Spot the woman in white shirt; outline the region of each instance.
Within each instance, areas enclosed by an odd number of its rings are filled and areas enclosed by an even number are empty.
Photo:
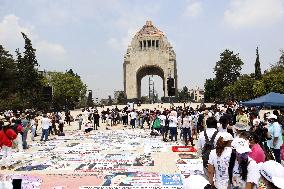
[[[192,119],[188,112],[183,112],[182,116],[179,119],[182,130],[183,135],[183,139],[185,142],[185,146],[187,146],[189,141],[191,141],[191,145],[193,146],[193,142],[191,134],[191,123]]]
[[[231,143],[233,139],[232,135],[226,132],[222,132],[220,137],[217,141],[216,148],[210,152],[208,163],[209,163],[208,168],[208,173],[209,181],[210,185],[215,187],[219,189],[227,189],[229,185],[229,175],[228,170],[230,159],[232,152]],[[214,180],[215,177],[215,182]]]
[[[232,188],[252,189],[256,189],[258,184],[259,178],[260,178],[259,167],[255,161],[248,156],[248,153],[252,151],[249,147],[249,142],[246,140],[242,138],[235,138],[232,143],[233,151],[230,159],[229,168],[229,177],[230,183]]]

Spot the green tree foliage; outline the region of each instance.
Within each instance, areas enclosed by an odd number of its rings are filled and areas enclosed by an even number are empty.
[[[217,97],[217,90],[218,92],[217,85],[215,77],[214,79],[206,79],[206,81],[204,87],[205,90],[204,95],[204,101],[207,102],[214,102]]]
[[[255,79],[257,80],[261,79],[262,76],[260,64],[259,55],[258,47],[257,47],[256,51],[256,55],[255,70]]]
[[[90,91],[88,92],[87,103],[88,108],[89,107],[93,107],[94,105],[94,103],[92,95],[92,91]]]
[[[20,92],[21,97],[24,102],[26,102],[28,107],[30,108],[37,107],[39,102],[41,101],[42,81],[41,83],[42,77],[38,72],[36,68],[38,64],[35,53],[36,50],[32,47],[32,45],[31,41],[23,32],[22,35],[25,41],[25,45],[23,55],[19,52],[19,49],[16,50],[17,56],[17,64],[18,72],[17,76],[18,80],[18,92]]]
[[[190,96],[188,92],[188,89],[185,85],[182,90],[179,92],[178,93],[178,98],[179,102],[188,102],[190,100]]]
[[[124,92],[120,92],[117,98],[117,103],[120,104],[125,104],[127,100],[126,94]]]
[[[108,106],[111,106],[113,102],[111,96],[109,94],[108,99]]]
[[[253,88],[254,82],[254,78],[249,75],[245,75],[247,74],[240,76],[240,78],[231,85],[225,87],[224,90],[224,98],[227,100],[233,99],[240,100],[248,100],[253,98],[254,96]]]
[[[12,94],[16,92],[16,88],[15,85],[17,78],[17,69],[16,64],[12,56],[9,52],[4,49],[2,45],[0,45],[0,88],[0,97],[2,98],[6,98],[10,96]]]
[[[220,55],[220,59],[216,64],[215,68],[214,69],[216,81],[217,89],[220,90],[216,93],[219,95],[221,95],[224,87],[234,83],[239,77],[241,75],[240,72],[244,63],[242,61],[239,57],[239,54],[235,54],[233,53],[234,52],[227,49],[222,53]]]
[[[65,107],[69,109],[73,109],[78,103],[80,99],[84,97],[86,93],[86,85],[82,82],[80,78],[73,75],[67,72],[65,73],[53,73],[51,76],[51,84],[53,87],[53,101],[54,105],[57,109],[61,109]]]
[[[220,54],[220,59],[216,64],[214,68],[215,78],[211,79],[207,79],[204,86],[205,92],[205,102],[211,102],[215,101],[219,102],[224,100],[224,96],[226,95],[224,92],[224,88],[228,86],[233,84],[236,80],[237,81],[241,74],[240,72],[242,68],[243,62],[239,57],[239,54],[234,54],[234,52],[227,49],[225,51]],[[228,89],[225,91],[228,92]]]

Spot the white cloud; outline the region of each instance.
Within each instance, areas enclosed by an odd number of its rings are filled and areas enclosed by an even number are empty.
[[[284,15],[284,9],[283,0],[231,0],[230,5],[230,7],[225,11],[224,15],[224,19],[227,24],[234,28],[243,28],[259,26],[263,27],[271,25],[276,23],[282,19]]]
[[[36,37],[32,35],[32,27],[22,26],[19,23],[19,18],[12,14],[5,16],[1,22],[0,23],[0,43],[4,45],[4,48],[8,48],[9,50],[13,51],[17,48],[22,47],[24,43],[24,41],[22,37],[21,32],[24,32],[28,37],[32,39],[36,38]]]
[[[185,15],[191,17],[195,17],[199,16],[202,12],[203,10],[203,6],[201,1],[197,0],[189,0],[184,13]]]
[[[61,56],[66,54],[66,51],[62,45],[56,43],[52,43],[47,41],[41,41],[39,42],[38,42],[36,46],[39,52],[43,54],[54,56]]]
[[[37,55],[39,55],[39,57],[44,57],[48,59],[50,58],[54,59],[59,60],[58,58],[62,58],[66,53],[66,52],[63,46],[57,43],[52,43],[46,40],[41,40],[33,30],[34,26],[26,24],[22,24],[20,18],[12,14],[4,17],[2,21],[0,21],[0,44],[1,44],[8,50],[13,54],[16,48],[18,48],[23,49],[24,45],[24,40],[22,37],[21,32],[24,32],[32,41],[33,45],[37,50]]]

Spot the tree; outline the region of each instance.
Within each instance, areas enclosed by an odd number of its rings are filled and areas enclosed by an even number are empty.
[[[12,55],[7,51],[4,49],[2,45],[0,45],[0,88],[0,98],[6,98],[17,91],[15,85],[17,81],[17,76],[16,78],[17,70],[16,65]]]
[[[17,67],[12,55],[7,51],[6,51],[2,45],[0,45],[0,112],[1,110],[10,109],[21,108],[21,101],[18,96],[16,87],[17,85]]]
[[[179,102],[188,102],[190,98],[190,96],[188,92],[188,89],[185,85],[182,90],[179,92],[178,93],[178,98]]]
[[[206,81],[204,85],[204,90],[205,90],[204,94],[204,98],[205,102],[214,102],[217,96],[217,89],[218,91],[217,86],[216,80],[215,78],[213,79],[206,79]]]
[[[261,79],[262,76],[260,64],[259,55],[258,47],[257,47],[256,51],[256,55],[255,70],[255,79],[257,80]]]
[[[87,101],[87,106],[89,107],[93,107],[94,106],[94,102],[92,96],[92,92],[90,89],[88,94]],[[74,74],[74,76],[75,76],[75,75]]]
[[[109,94],[108,99],[108,106],[111,106],[113,102],[111,96]]]
[[[81,80],[81,79],[69,73],[60,73],[59,72],[51,74],[51,84],[53,88],[53,103],[56,109],[61,109],[64,107],[70,109],[72,109],[79,103],[80,99],[84,98],[84,97],[86,93],[86,86]]]
[[[245,75],[240,76],[240,78],[231,85],[225,87],[224,90],[224,98],[225,100],[229,100],[234,99],[239,101],[240,100],[248,100],[253,98],[254,96],[253,86],[254,84],[254,78],[249,75],[245,74]]]
[[[31,41],[23,32],[22,35],[25,41],[25,45],[23,55],[20,53],[19,49],[16,50],[17,58],[17,64],[18,72],[17,76],[18,80],[18,92],[20,93],[22,100],[26,102],[28,107],[32,108],[36,108],[41,99],[42,83],[41,84],[42,77],[38,72],[36,68],[38,64],[35,53],[36,49],[33,48],[32,45]]]
[[[120,92],[117,98],[117,103],[120,104],[125,104],[127,99],[125,93],[124,92]]]
[[[244,63],[242,61],[239,57],[239,54],[234,54],[233,52],[227,49],[222,53],[220,55],[220,59],[216,64],[215,68],[214,69],[215,74],[216,94],[216,98],[220,100],[222,99],[222,93],[224,88],[229,85],[234,83],[239,77],[241,75],[240,72]]]

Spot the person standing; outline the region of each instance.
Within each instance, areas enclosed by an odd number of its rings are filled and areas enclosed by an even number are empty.
[[[83,118],[82,114],[79,114],[78,118],[79,130],[83,129],[82,128]]]
[[[34,141],[34,139],[36,131],[36,125],[35,118],[33,117],[31,117],[30,122],[32,135],[31,138],[32,141]]]
[[[229,163],[231,157],[232,149],[230,146],[233,139],[232,135],[228,133],[224,132],[225,133],[221,133],[221,137],[217,140],[216,149],[213,149],[210,153],[208,163],[209,163],[208,168],[208,175],[209,179],[208,179],[211,186],[214,186],[219,189],[227,189],[229,185],[229,175],[228,171]],[[214,179],[215,176],[215,181]]]
[[[280,149],[283,143],[282,134],[282,128],[280,124],[279,124],[277,120],[277,116],[273,114],[272,114],[268,117],[269,127],[268,125],[268,130],[271,135],[271,140],[268,141],[268,145],[273,151],[275,159],[278,163],[281,163],[281,160]]]
[[[97,110],[96,109],[93,115],[94,123],[94,130],[98,130],[98,127],[100,127],[99,124],[100,116]]]
[[[39,141],[43,141],[43,137],[45,142],[46,140],[47,142],[48,138],[49,126],[51,125],[51,121],[47,116],[46,114],[43,114],[43,118],[41,120],[42,131],[41,140]]]
[[[166,126],[165,128],[166,124],[165,126],[166,122],[166,118],[167,120],[166,116],[166,112],[164,112],[160,115],[159,116],[161,128],[161,132],[163,139],[163,141],[166,141],[166,136],[165,138],[166,130]]]
[[[64,124],[64,120],[62,118],[61,120],[60,118],[58,127],[59,129],[59,133],[63,133]]]
[[[177,140],[177,128],[178,120],[175,112],[172,111],[170,114],[169,119],[168,117],[169,122],[169,126],[170,132],[171,138],[170,136],[172,142],[174,137],[176,142]]]
[[[129,113],[130,120],[130,124],[132,127],[133,130],[135,128],[136,118],[137,116],[135,111],[133,108],[132,112]]]
[[[2,159],[2,163],[1,168],[2,170],[6,168],[12,169],[10,158],[11,158],[12,147],[13,141],[14,140],[17,138],[17,135],[14,130],[10,128],[10,124],[7,122],[5,123],[4,124],[2,129],[0,132],[0,144],[1,150],[3,154]]]
[[[28,145],[27,140],[28,131],[30,130],[30,125],[29,121],[24,113],[21,115],[21,123],[23,127],[24,130],[23,131],[22,139],[23,143],[23,149],[28,149]]]
[[[183,112],[183,114],[181,118],[181,123],[183,135],[183,138],[185,142],[185,146],[187,146],[189,141],[191,141],[191,145],[194,146],[191,133],[191,123],[192,119],[188,112]]]

